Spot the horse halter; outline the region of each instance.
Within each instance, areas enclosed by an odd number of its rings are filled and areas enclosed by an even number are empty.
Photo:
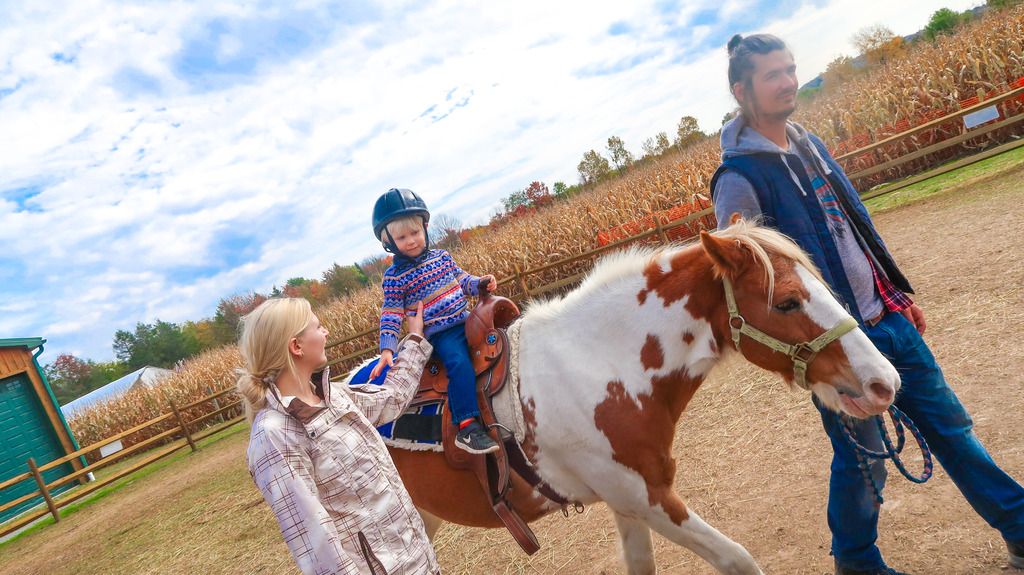
[[[858,326],[856,320],[849,316],[839,322],[834,326],[811,341],[794,344],[787,344],[748,324],[739,312],[730,280],[724,276],[722,278],[729,315],[729,324],[733,342],[739,351],[741,335],[745,335],[775,351],[786,355],[793,361],[795,382],[802,389],[809,390],[810,386],[805,379],[808,366],[820,351],[830,343],[838,339]]]

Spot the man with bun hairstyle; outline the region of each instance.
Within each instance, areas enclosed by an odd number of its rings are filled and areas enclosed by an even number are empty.
[[[1024,488],[998,467],[972,431],[973,421],[947,383],[923,337],[926,326],[923,310],[907,296],[913,291],[874,226],[854,187],[819,139],[789,118],[796,109],[798,85],[793,56],[781,39],[764,33],[745,37],[735,35],[729,42],[729,86],[742,111],[721,130],[722,164],[712,178],[711,185],[719,225],[727,226],[734,212],[746,218],[761,217],[764,222],[794,239],[812,258],[826,280],[878,349],[892,361],[903,381],[894,403],[916,423],[939,462],[979,515],[1000,532],[1007,544],[1010,566],[1024,570]],[[815,400],[833,449],[828,506],[828,517],[836,575],[902,575],[885,564],[877,545],[881,493],[886,477],[884,461],[873,459],[863,463],[843,433],[841,416],[824,408]],[[882,441],[874,418],[852,420],[854,436],[866,448],[881,451]]]

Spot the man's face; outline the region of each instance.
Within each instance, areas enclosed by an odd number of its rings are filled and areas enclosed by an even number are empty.
[[[744,90],[742,103],[750,107],[758,118],[785,120],[796,110],[796,95],[799,86],[796,75],[796,66],[792,56],[788,50],[776,50],[763,55],[757,54],[751,55],[751,62],[755,64],[752,80],[753,94],[746,93],[749,87],[738,85]]]

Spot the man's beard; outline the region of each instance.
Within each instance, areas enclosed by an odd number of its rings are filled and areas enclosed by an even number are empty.
[[[786,109],[776,112],[772,114],[766,114],[765,116],[773,121],[783,121],[787,120],[795,112],[797,107],[795,103],[793,105]]]

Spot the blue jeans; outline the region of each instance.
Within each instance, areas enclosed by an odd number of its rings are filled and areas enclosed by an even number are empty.
[[[456,424],[466,419],[478,416],[479,410],[476,394],[476,383],[475,374],[469,352],[464,324],[459,324],[428,336],[428,341],[434,346],[434,353],[444,365],[449,379],[448,388],[448,400],[453,420]]]
[[[999,468],[972,431],[973,422],[946,381],[930,350],[911,322],[899,313],[889,313],[875,326],[861,326],[879,351],[891,361],[901,376],[902,386],[894,403],[915,422],[936,458],[976,512],[1008,541],[1024,542],[1024,488]],[[832,552],[839,564],[849,569],[870,570],[885,566],[876,544],[879,513],[871,488],[865,482],[854,451],[842,433],[841,423],[835,413],[825,410],[815,400],[834,451],[829,490],[828,523],[832,533]],[[877,450],[881,447],[880,434],[873,419],[855,420],[858,439],[868,449]],[[880,489],[884,484],[886,473],[883,461],[872,460],[870,471]]]

